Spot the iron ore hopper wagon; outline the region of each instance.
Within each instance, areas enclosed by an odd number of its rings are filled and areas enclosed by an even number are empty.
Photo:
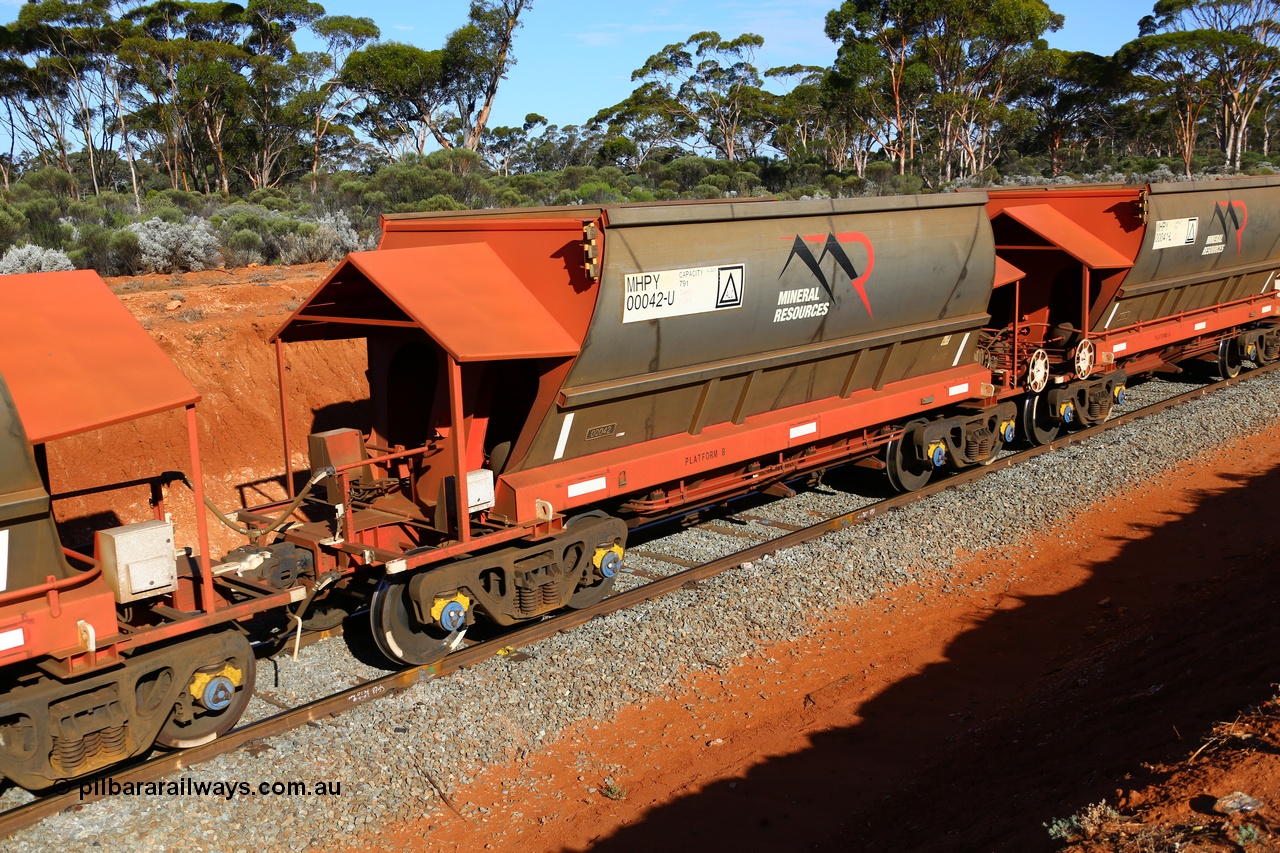
[[[1280,179],[1248,179],[1162,186],[1010,191],[847,201],[681,203],[387,216],[380,250],[349,255],[273,335],[286,416],[288,344],[356,338],[366,342],[371,423],[307,436],[311,471],[295,482],[287,417],[283,417],[288,499],[223,516],[249,540],[220,559],[210,559],[204,513],[197,512],[197,544],[176,551],[163,500],[172,483],[185,479],[203,502],[193,429],[191,478],[163,476],[116,486],[150,489],[153,518],[99,530],[91,554],[62,547],[54,521],[45,441],[176,407],[193,427],[197,395],[92,273],[0,279],[3,450],[0,482],[0,774],[32,789],[83,776],[160,744],[179,748],[219,736],[239,719],[255,683],[246,617],[279,613],[293,626],[322,627],[367,604],[376,642],[393,661],[430,665],[458,646],[477,619],[510,626],[561,608],[587,607],[611,592],[632,527],[754,491],[789,492],[788,483],[847,461],[882,470],[898,490],[918,489],[937,471],[985,464],[1009,441],[1050,442],[1060,430],[1104,420],[1134,376],[1201,358],[1227,372],[1280,357],[1280,330],[1273,317],[1280,266]],[[124,346],[135,358],[114,373],[96,353]]]
[[[989,461],[1012,431],[1018,407],[995,399],[990,370],[973,359],[987,317],[995,260],[985,197],[956,195],[839,202],[696,204],[387,217],[380,251],[352,254],[276,333],[276,343],[358,337],[367,341],[373,424],[367,439],[352,429],[310,436],[313,463],[334,464],[346,477],[328,490],[342,524],[340,561],[379,562],[391,567],[373,597],[376,636],[385,654],[420,664],[444,655],[477,614],[505,625],[598,600],[612,585],[630,524],[781,484],[801,474],[882,451],[894,482],[914,488],[935,465],[967,466]],[[319,523],[286,530],[285,539],[320,553],[333,531]],[[902,425],[914,428],[907,448]]]

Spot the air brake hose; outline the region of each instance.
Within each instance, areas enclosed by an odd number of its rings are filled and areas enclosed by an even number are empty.
[[[327,477],[336,475],[336,471],[332,466],[316,470],[295,498],[275,521],[266,528],[254,529],[240,526],[220,510],[207,495],[203,498],[205,505],[224,525],[238,534],[247,536],[255,546],[261,536],[274,532],[284,525],[319,481]],[[181,476],[182,482],[194,492],[194,486],[184,472]]]

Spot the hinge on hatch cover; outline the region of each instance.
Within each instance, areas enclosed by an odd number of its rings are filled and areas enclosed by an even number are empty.
[[[599,230],[596,222],[587,222],[583,228],[583,245],[584,257],[583,268],[587,276],[593,280],[600,278],[600,261],[599,257],[600,251],[598,238]]]
[[[1147,189],[1142,189],[1139,193],[1137,204],[1139,217],[1142,222],[1146,224],[1148,220],[1149,208],[1149,193]]]

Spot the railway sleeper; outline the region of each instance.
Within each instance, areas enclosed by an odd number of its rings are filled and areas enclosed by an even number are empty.
[[[7,689],[0,701],[0,774],[26,789],[41,790],[147,752],[165,731],[172,738],[192,724],[210,731],[203,703],[219,704],[229,685],[238,700],[245,690],[252,691],[252,658],[248,643],[237,631],[220,631],[141,651],[126,658],[120,668],[65,683],[36,670]],[[242,700],[224,706],[227,717],[218,721],[216,735],[233,725],[247,701],[247,692]],[[239,684],[218,680],[228,661],[240,661]],[[193,685],[210,689],[191,695]],[[247,665],[242,661],[246,651],[250,655]]]

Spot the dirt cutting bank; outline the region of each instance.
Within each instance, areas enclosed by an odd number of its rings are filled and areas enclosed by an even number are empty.
[[[268,338],[324,278],[332,265],[285,267],[110,279],[107,283],[202,395],[197,411],[205,483],[211,497],[225,510],[283,497],[283,458],[275,350]],[[52,485],[56,492],[69,492],[108,482],[126,481],[161,471],[192,471],[183,411],[156,415],[48,444]],[[358,340],[322,344],[294,344],[286,347],[293,463],[297,470],[306,467],[306,435],[313,430],[361,422],[367,393],[364,349]],[[115,515],[122,524],[149,518],[146,489],[133,488],[124,504],[116,494],[60,502],[59,518],[73,531]],[[180,544],[195,543],[193,501],[184,486],[170,487],[168,510],[174,514]],[[215,555],[239,543],[233,533],[211,528]]]

